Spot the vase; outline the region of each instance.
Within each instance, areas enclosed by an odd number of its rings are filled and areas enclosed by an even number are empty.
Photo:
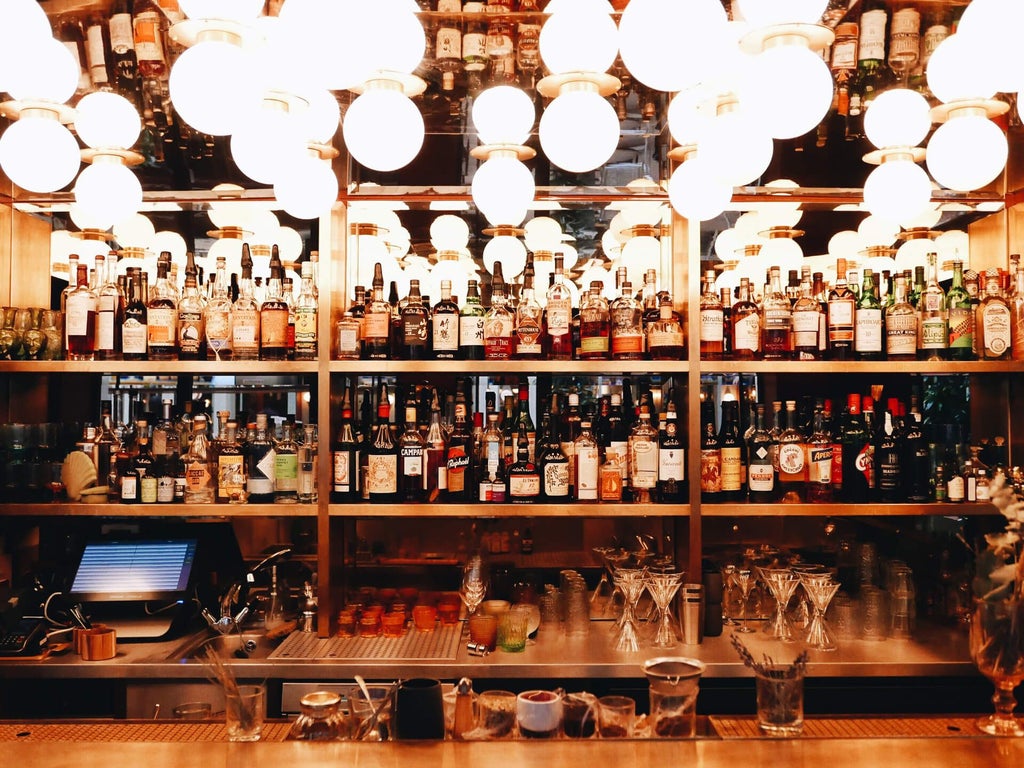
[[[993,715],[979,719],[977,723],[980,730],[989,734],[1003,736],[1024,736],[1024,727],[1013,714],[1016,704],[1014,690],[1024,677],[1024,603],[1012,598],[993,601],[978,601],[973,612],[970,633],[970,648],[972,659],[981,673],[993,683],[995,691],[992,699],[995,711]]]

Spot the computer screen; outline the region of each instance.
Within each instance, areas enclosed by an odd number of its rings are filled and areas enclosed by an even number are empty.
[[[131,601],[157,599],[179,596],[187,591],[197,546],[196,539],[176,539],[172,540],[146,540],[94,541],[86,545],[70,590],[71,595],[76,599],[87,602],[110,601]]]

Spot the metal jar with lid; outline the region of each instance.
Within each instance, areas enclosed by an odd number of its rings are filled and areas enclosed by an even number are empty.
[[[350,722],[340,707],[341,697],[336,693],[324,691],[315,691],[302,696],[300,700],[300,714],[290,728],[288,740],[315,741],[336,741],[349,739],[351,734]]]

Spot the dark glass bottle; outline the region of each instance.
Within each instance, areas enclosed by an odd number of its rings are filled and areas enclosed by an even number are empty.
[[[365,452],[367,469],[366,480],[366,494],[370,501],[376,503],[393,503],[399,499],[399,451],[392,437],[390,425],[390,403],[388,399],[387,385],[382,383],[378,391],[376,407],[377,411],[376,422],[365,444]]]
[[[903,485],[901,438],[896,423],[896,415],[887,409],[875,438],[874,457],[878,500],[884,502],[897,502],[904,501],[906,497]]]
[[[148,345],[147,310],[143,295],[141,277],[138,270],[133,270],[129,284],[129,293],[124,314],[124,323],[122,327],[122,356],[124,360],[135,361],[147,359]]]
[[[516,461],[508,469],[508,497],[511,502],[519,504],[536,502],[540,494],[540,476],[535,462],[531,460],[529,455],[530,447],[525,424],[520,421],[518,428]]]
[[[775,471],[772,460],[772,437],[766,426],[765,419],[765,404],[758,404],[756,408],[756,423],[748,444],[748,483],[749,499],[751,503],[770,503],[776,500]]]
[[[863,503],[869,500],[870,478],[873,469],[873,452],[872,437],[866,425],[861,409],[861,395],[854,393],[848,396],[848,411],[841,436],[842,458],[841,492],[840,500],[853,503]]]
[[[548,502],[563,502],[568,500],[570,492],[570,471],[569,460],[561,448],[559,432],[559,419],[556,409],[552,407],[551,416],[548,420],[547,427],[540,452],[538,461],[541,478],[541,497]],[[556,394],[553,398],[553,402],[558,400]]]
[[[400,474],[400,494],[401,500],[409,502],[420,502],[424,500],[426,488],[424,458],[426,442],[423,436],[417,428],[417,408],[412,405],[407,405],[405,411],[406,424],[404,433],[399,437]]]
[[[917,503],[926,503],[933,500],[932,492],[929,481],[931,474],[931,452],[923,432],[920,412],[912,410],[906,423],[902,444],[901,469],[903,474],[903,482],[907,501]]]
[[[274,499],[274,462],[273,445],[269,436],[267,414],[261,413],[256,416],[256,431],[246,445],[246,487],[248,495],[247,499],[248,503],[272,503]]]
[[[454,407],[454,426],[448,441],[446,452],[446,484],[445,500],[455,503],[468,503],[474,500],[474,492],[477,488],[474,482],[472,462],[473,452],[473,438],[468,426],[466,401],[462,387],[457,389]]]
[[[663,435],[659,434],[659,469],[657,489],[658,501],[662,503],[684,504],[688,502],[686,477],[685,442],[680,433],[675,404],[670,400],[666,410],[665,431]]]
[[[718,439],[721,458],[721,501],[741,501],[745,496],[743,472],[743,444],[739,428],[739,403],[735,400],[722,401],[721,409],[722,415]]]
[[[419,280],[414,279],[410,281],[410,292],[405,305],[400,311],[400,331],[398,341],[399,358],[409,360],[424,360],[429,358],[429,312],[423,304],[420,288]]]
[[[518,412],[516,416],[516,424],[515,428],[521,427],[525,428],[529,447],[529,455],[531,462],[535,460],[536,452],[536,429],[530,413],[529,404],[529,386],[526,377],[520,380],[518,391]]]
[[[439,397],[436,388],[431,391],[429,424],[425,438],[426,443],[425,454],[425,466],[427,493],[428,501],[436,501],[447,487],[446,450],[446,442],[444,433],[441,426]]]
[[[359,469],[360,465],[359,454],[359,446],[353,426],[353,414],[352,401],[354,385],[350,385],[344,392],[341,413],[341,422],[338,435],[332,447],[332,487],[330,499],[332,503],[343,503],[353,501],[359,497]]]
[[[721,501],[722,491],[722,454],[718,435],[715,428],[714,405],[712,401],[706,400],[701,403],[701,427],[702,431],[701,446],[701,500],[706,503],[715,503]]]
[[[484,326],[486,313],[480,301],[477,281],[473,279],[468,281],[467,294],[464,305],[460,308],[459,319],[459,358],[465,360],[483,360],[485,356],[485,339]]]

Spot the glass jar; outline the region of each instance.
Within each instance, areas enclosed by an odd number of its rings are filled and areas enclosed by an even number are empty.
[[[300,714],[290,728],[287,740],[314,741],[330,741],[347,740],[351,734],[350,723],[340,708],[341,697],[336,693],[324,691],[317,691],[304,695],[300,700]]]

